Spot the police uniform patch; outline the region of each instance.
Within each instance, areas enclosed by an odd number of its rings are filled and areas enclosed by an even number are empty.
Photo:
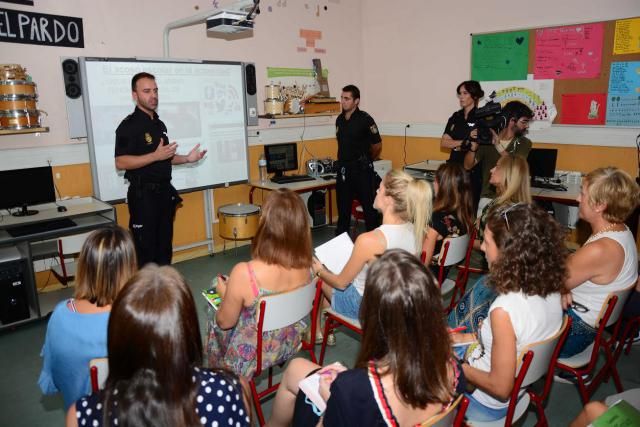
[[[372,134],[376,134],[378,133],[378,129],[376,125],[374,124],[375,125],[371,125],[370,128],[369,128]]]
[[[335,131],[337,135],[339,131],[339,128],[336,124],[336,128]]]
[[[145,133],[145,140],[147,144],[151,144],[153,142],[153,138],[152,137],[149,133]]]

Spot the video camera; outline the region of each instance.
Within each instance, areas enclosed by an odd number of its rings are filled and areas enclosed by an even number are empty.
[[[492,129],[497,133],[503,130],[508,124],[508,118],[504,113],[499,102],[494,101],[496,94],[494,90],[489,97],[491,99],[482,107],[476,109],[472,117],[468,119],[475,124],[470,129],[470,131],[477,129],[477,138],[475,139],[469,138],[482,145],[488,145],[492,144],[492,135],[490,129]]]

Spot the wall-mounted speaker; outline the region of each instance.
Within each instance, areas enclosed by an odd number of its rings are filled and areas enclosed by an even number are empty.
[[[61,62],[65,95],[65,100],[67,113],[69,133],[69,137],[73,139],[86,137],[87,133],[81,85],[81,79],[79,66],[77,58],[62,57]]]
[[[245,113],[247,125],[250,126],[257,126],[258,124],[257,90],[256,75],[255,65],[252,63],[243,63],[243,72],[245,88],[245,101],[246,109]]]

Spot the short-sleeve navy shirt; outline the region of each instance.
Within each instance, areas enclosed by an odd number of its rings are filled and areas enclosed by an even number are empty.
[[[161,141],[166,146],[169,142],[166,126],[154,111],[153,120],[148,114],[136,107],[133,113],[128,116],[121,122],[116,131],[115,156],[130,155],[138,156],[154,152]],[[134,180],[144,183],[168,183],[171,179],[171,159],[157,161],[140,168],[126,171],[125,176],[130,182]]]
[[[373,118],[367,113],[356,108],[352,113],[348,121],[346,118],[344,112],[337,117],[336,122],[336,136],[338,143],[338,160],[344,162],[351,162],[360,159],[363,155],[370,160],[370,146],[381,142],[381,138],[376,124]]]

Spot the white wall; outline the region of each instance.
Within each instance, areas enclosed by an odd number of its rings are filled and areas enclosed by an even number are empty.
[[[59,57],[64,56],[146,57],[163,57],[162,32],[167,23],[213,8],[211,1],[141,0],[35,0],[35,8],[5,3],[2,8],[77,17],[83,18],[85,49],[78,49],[6,43],[0,43],[1,63],[17,63],[26,68],[38,86],[39,95],[38,108],[48,112],[43,124],[52,130],[47,134],[0,136],[0,169],[29,166],[34,162],[41,162],[41,153],[49,153],[55,164],[86,162],[86,145],[69,139],[64,98],[64,89]],[[262,12],[256,20],[253,38],[231,41],[207,37],[204,24],[171,31],[170,45],[172,57],[256,62],[258,99],[263,100],[267,66],[312,68],[312,58],[320,58],[324,68],[328,68],[331,94],[338,94],[345,82],[358,82],[362,75],[361,62],[361,44],[360,0],[328,1],[328,11],[321,10],[320,16],[316,16],[315,3],[307,10],[304,2],[289,0],[286,7],[278,7],[275,1],[263,1]],[[304,40],[298,36],[300,28],[323,31],[323,38],[317,45],[326,49],[326,54],[309,52],[303,53],[297,52],[297,47],[304,46]],[[220,0],[222,6],[232,4],[233,0]],[[32,150],[24,147],[40,147]],[[273,12],[267,11],[270,4]]]

